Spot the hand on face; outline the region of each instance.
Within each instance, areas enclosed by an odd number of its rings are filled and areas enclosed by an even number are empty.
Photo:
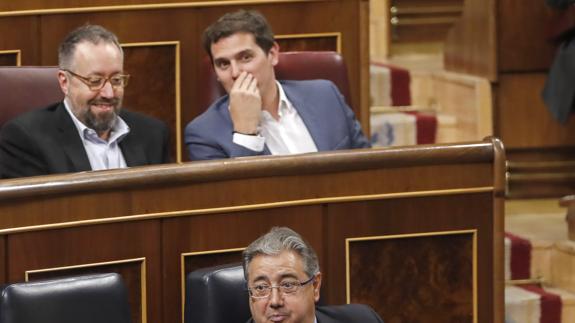
[[[262,108],[262,101],[256,78],[250,73],[243,71],[234,82],[234,83],[229,93],[230,103],[230,113],[234,127],[234,131],[246,134],[255,134],[260,121]]]

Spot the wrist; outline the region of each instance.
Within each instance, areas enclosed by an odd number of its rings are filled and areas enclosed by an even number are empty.
[[[236,134],[236,133],[238,134],[250,136],[255,136],[259,135],[259,132],[257,131],[251,132],[247,132],[237,131],[235,130],[231,133]]]

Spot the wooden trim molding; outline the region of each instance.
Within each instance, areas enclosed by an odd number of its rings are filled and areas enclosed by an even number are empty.
[[[2,235],[34,231],[50,229],[56,229],[110,223],[136,221],[165,218],[224,213],[239,212],[263,209],[281,208],[285,207],[296,206],[314,205],[328,203],[344,203],[362,201],[393,199],[403,198],[424,197],[480,193],[493,192],[493,187],[488,186],[486,187],[478,187],[459,189],[436,190],[392,193],[350,196],[329,197],[323,198],[296,200],[277,202],[213,208],[199,209],[157,213],[139,214],[116,217],[50,224],[4,229],[0,229],[0,236]]]
[[[21,66],[21,59],[22,53],[20,49],[17,49],[13,50],[0,50],[0,55],[11,55],[16,54],[16,66]]]
[[[372,169],[428,165],[483,163],[489,163],[494,159],[493,142],[483,142],[397,147],[378,149],[357,149],[353,151],[334,151],[300,155],[249,157],[236,159],[186,163],[182,165],[170,164],[89,173],[78,173],[52,176],[48,179],[44,177],[34,177],[8,180],[4,180],[0,189],[0,200],[39,195],[55,195],[73,190],[77,192],[102,190],[102,184],[106,183],[106,189],[129,187],[136,185],[154,185],[182,183],[190,184],[221,180],[242,179],[249,177],[271,177],[276,176],[318,174],[343,171],[358,171]]]
[[[123,11],[150,10],[169,9],[196,8],[224,6],[231,6],[235,5],[239,6],[282,3],[316,2],[334,1],[332,0],[229,0],[223,1],[201,1],[193,2],[171,3],[142,4],[136,5],[122,5],[102,6],[63,8],[28,10],[20,10],[0,12],[0,17],[10,17],[21,16],[42,15],[67,14]]]
[[[273,37],[277,40],[290,39],[295,39],[318,38],[327,38],[332,37],[336,38],[337,47],[336,49],[337,53],[342,54],[342,32],[327,32],[325,33],[316,33],[292,34],[276,35]]]

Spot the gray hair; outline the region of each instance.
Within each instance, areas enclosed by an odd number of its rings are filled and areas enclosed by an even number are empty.
[[[74,30],[68,34],[59,46],[58,55],[58,60],[59,68],[64,69],[70,69],[71,67],[72,61],[77,45],[83,42],[88,42],[96,45],[102,42],[115,45],[123,55],[123,51],[115,34],[101,26],[86,24]]]
[[[270,231],[253,242],[243,251],[243,262],[244,274],[246,281],[249,281],[248,274],[248,267],[253,258],[259,255],[276,256],[285,251],[292,251],[298,254],[302,259],[304,267],[304,271],[310,278],[319,272],[319,264],[317,255],[311,246],[297,233],[291,229],[286,227],[273,227]]]

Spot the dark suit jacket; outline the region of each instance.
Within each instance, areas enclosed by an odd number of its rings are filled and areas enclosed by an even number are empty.
[[[72,119],[66,110],[64,104],[60,102],[43,109],[35,110],[20,116],[5,124],[0,131],[0,178],[9,178],[86,171],[91,170],[90,162]],[[153,118],[136,113],[122,110],[120,115],[130,128],[130,132],[119,144],[128,167],[169,162],[168,129],[164,123]]]
[[[356,304],[348,304],[350,305],[330,306],[320,306],[316,307],[316,316],[319,323],[383,323],[383,321],[372,308],[366,305]],[[249,319],[247,323],[254,323],[253,319]]]
[[[300,115],[319,151],[370,147],[370,144],[362,132],[361,127],[354,114],[345,102],[344,98],[332,82],[324,80],[311,80],[307,81],[280,81],[286,95]],[[229,111],[229,99],[227,95],[218,100],[205,112],[187,125],[185,131],[185,140],[191,160],[201,160],[260,155],[269,155],[270,151],[267,147],[261,152],[255,152],[237,144],[233,143],[233,125]]]

